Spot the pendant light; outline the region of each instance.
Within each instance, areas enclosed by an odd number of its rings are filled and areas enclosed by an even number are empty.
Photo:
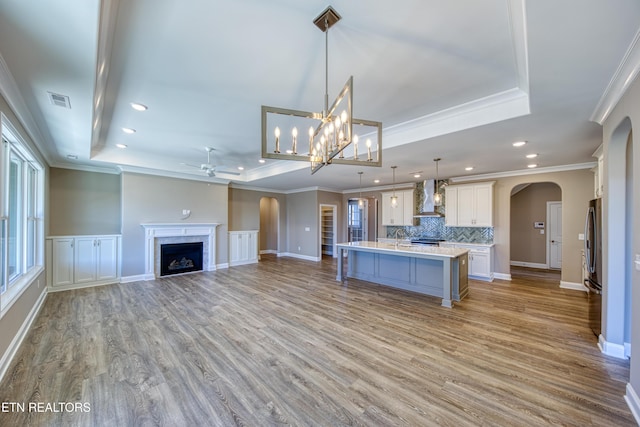
[[[397,167],[398,166],[391,166],[391,167],[393,171],[393,193],[391,197],[391,206],[392,208],[396,208],[398,205],[398,198],[395,193],[395,171]]]
[[[358,172],[359,176],[359,193],[358,206],[361,211],[364,207],[364,200],[362,197],[362,179],[363,171],[360,171]]]
[[[434,161],[436,164],[436,183],[435,185],[436,187],[434,195],[434,206],[441,206],[442,202],[442,196],[439,191],[439,174],[438,165],[441,158],[435,158]]]

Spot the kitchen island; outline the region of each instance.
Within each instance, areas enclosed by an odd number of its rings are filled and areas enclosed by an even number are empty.
[[[345,276],[343,272],[343,255],[347,251],[347,270],[346,277],[358,279],[442,298],[442,306],[451,308],[453,300],[459,301],[468,294],[468,249],[446,248],[405,244],[399,244],[364,241],[337,244],[338,252],[338,264],[336,280],[342,281]]]

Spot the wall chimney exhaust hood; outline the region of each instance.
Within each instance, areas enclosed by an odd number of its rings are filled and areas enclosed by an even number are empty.
[[[418,205],[419,212],[413,218],[432,217],[443,217],[444,215],[436,211],[434,202],[435,186],[435,179],[430,179],[417,184],[416,187],[416,198]]]

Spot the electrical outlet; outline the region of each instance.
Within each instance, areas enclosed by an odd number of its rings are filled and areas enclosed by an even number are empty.
[[[305,227],[305,231],[308,231],[306,232],[310,231],[310,227]]]

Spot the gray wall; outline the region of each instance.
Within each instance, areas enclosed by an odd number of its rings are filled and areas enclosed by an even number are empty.
[[[636,395],[640,395],[640,327],[640,292],[636,292],[640,287],[640,272],[632,267],[634,258],[640,254],[640,168],[640,142],[637,127],[640,122],[640,81],[636,77],[603,124],[604,156],[603,233],[604,238],[603,257],[604,264],[603,303],[603,320],[602,337],[608,343],[622,345],[626,342],[631,343],[631,354],[636,356],[631,358],[630,384]],[[622,310],[628,306],[626,298],[631,298],[630,310]],[[627,324],[636,326],[627,332]],[[634,290],[629,296],[629,287]],[[633,171],[628,172],[626,165]]]
[[[278,210],[279,231],[277,236],[278,242],[273,249],[277,249],[281,252],[287,252],[287,206],[288,200],[285,194],[271,192],[251,190],[230,187],[229,190],[229,229],[234,231],[249,230],[260,230],[260,240],[261,238],[260,250],[265,249],[262,243],[263,233],[261,224],[260,205],[262,198],[271,198],[277,200]],[[268,245],[273,247],[273,242]]]
[[[131,173],[123,173],[121,181],[122,185],[122,277],[144,275],[144,233],[140,223],[218,223],[216,238],[216,264],[228,263],[228,185]],[[191,210],[191,217],[181,220],[183,208]]]
[[[288,235],[287,242],[287,252],[308,257],[316,258],[320,257],[319,244],[319,216],[318,195],[318,191],[306,191],[304,192],[287,194],[287,208],[286,206]],[[305,231],[307,227],[310,231]]]
[[[41,295],[45,290],[45,285],[46,281],[45,276],[47,267],[45,264],[45,270],[37,277],[33,281],[16,301],[4,314],[0,320],[0,360],[4,356],[14,338],[26,320],[30,312],[34,307]],[[40,152],[28,135],[15,115],[7,103],[4,97],[0,95],[0,110],[11,123],[31,149],[34,154],[40,161],[43,165],[47,164]],[[45,207],[48,204],[48,192],[49,170],[45,165]],[[45,235],[48,234],[48,209],[45,208]]]
[[[511,261],[541,264],[546,264],[546,251],[546,234],[540,234],[540,230],[533,227],[534,222],[545,222],[545,232],[548,232],[548,224],[546,224],[547,206],[547,201],[562,201],[561,189],[554,183],[536,183],[528,186],[511,197],[510,233],[511,253]]]
[[[120,175],[55,168],[50,168],[49,192],[50,196],[49,221],[50,226],[49,235],[119,234],[121,230],[121,188]]]

